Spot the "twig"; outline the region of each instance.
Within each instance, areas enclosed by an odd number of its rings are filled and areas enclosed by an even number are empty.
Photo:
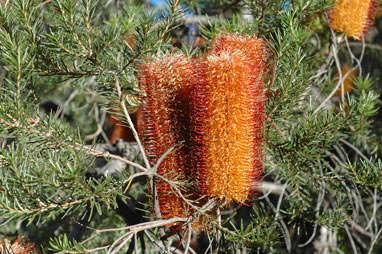
[[[354,254],[357,254],[358,252],[354,242],[354,240],[347,225],[344,226],[346,232],[351,244]]]
[[[371,254],[374,246],[375,244],[382,232],[382,227],[378,232],[374,239],[373,240],[370,247],[368,254]]]
[[[110,246],[111,245],[107,245],[105,246],[104,246],[96,248],[86,250],[86,253],[98,253],[98,251],[104,250],[109,248]]]
[[[147,231],[148,230],[144,230],[144,234],[148,237],[150,241],[158,247],[159,247],[162,252],[165,252],[165,248],[162,242],[162,241],[155,240]]]
[[[114,241],[112,245],[110,246],[108,251],[107,254],[113,254],[118,253],[118,252],[123,246],[124,245],[132,238],[134,234],[132,234],[129,232],[120,237]],[[114,250],[115,244],[116,246],[118,242],[122,240],[123,239],[124,239],[121,244],[119,244]]]
[[[221,232],[219,230],[216,234],[216,247],[213,253],[215,254],[219,253],[219,248],[221,236]],[[221,215],[220,210],[218,207],[216,212],[217,214],[217,222],[220,228],[221,226]]]
[[[105,121],[106,119],[106,111],[104,110],[102,110],[102,113],[100,121],[98,121],[99,120],[98,113],[98,107],[96,107],[95,111],[95,115],[97,119],[96,118],[97,122],[97,130],[92,134],[87,135],[83,138],[87,141],[95,139],[96,137],[102,133],[102,129]]]
[[[349,44],[348,39],[349,38],[345,37],[345,40],[348,51],[351,57],[351,60],[353,64],[353,60],[357,62],[357,64],[359,71],[359,76],[362,76],[362,69],[361,62],[362,58],[358,59],[355,57],[351,49]],[[362,51],[363,53],[365,48],[364,37],[362,37],[362,38]]]
[[[338,140],[342,142],[352,149],[359,155],[363,158],[361,159],[367,160],[365,161],[369,161],[371,160],[367,158],[360,150],[350,143],[343,139],[340,139]]]
[[[106,153],[91,149],[87,150],[82,147],[73,146],[71,145],[67,145],[78,151],[83,152],[87,154],[99,157],[108,158],[109,158],[121,161],[127,164],[139,169],[143,171],[147,171],[148,170],[139,164],[126,159],[120,156],[114,155],[107,152]]]
[[[210,253],[213,254],[212,251],[213,251],[212,248],[213,239],[211,238],[209,233],[207,231],[207,236],[209,243],[209,244],[205,252],[204,253],[204,254],[208,254],[207,253],[210,249]]]
[[[275,219],[277,219],[283,231],[285,238],[285,242],[288,253],[291,253],[291,249],[292,245],[291,240],[288,229],[283,219],[281,218],[280,213],[280,207],[282,198],[286,188],[285,187],[283,191],[280,195],[278,203],[276,209],[268,197],[265,197],[266,201],[268,202],[272,209],[275,213]]]
[[[316,210],[316,214],[315,215],[317,219],[320,213],[320,208],[322,204],[325,194],[326,187],[326,183],[323,183],[323,186],[317,200]],[[298,245],[299,248],[301,248],[306,246],[311,243],[314,239],[315,238],[318,226],[316,223],[314,226],[313,232],[311,236],[305,243],[301,244]],[[323,173],[322,170],[321,168],[321,173]]]
[[[51,2],[53,0],[47,0],[43,2],[38,5],[37,8],[39,8]]]
[[[313,114],[316,114],[333,96],[339,88],[340,86],[341,88],[341,101],[343,106],[344,104],[344,81],[354,70],[358,68],[361,70],[360,61],[361,63],[364,56],[365,50],[365,46],[363,46],[360,57],[356,60],[358,64],[358,65],[354,67],[350,70],[344,75],[342,76],[340,61],[337,54],[338,48],[335,34],[331,28],[332,36],[332,41],[333,43],[331,47],[331,51],[333,52],[333,56],[336,64],[339,76],[339,79],[336,86],[335,87],[328,96],[316,109]],[[351,51],[350,52],[352,59],[356,59],[354,56]],[[362,37],[362,43],[365,44],[364,39],[364,37]]]
[[[144,167],[138,164],[119,156],[111,154],[107,152],[103,152],[99,151],[93,149],[78,143],[75,143],[75,145],[69,144],[64,144],[68,147],[77,151],[86,153],[87,154],[99,157],[115,159],[123,162],[139,169],[143,171],[147,171],[148,170]],[[4,124],[10,127],[22,129],[31,133],[42,136],[46,138],[52,139],[56,139],[53,137],[52,133],[48,133],[42,132],[38,130],[33,129],[28,126],[22,125],[17,121],[14,118],[14,123],[11,123],[2,119],[0,119],[0,123]],[[63,142],[60,140],[56,140],[57,141]]]
[[[374,49],[382,51],[382,46],[372,44],[368,43],[358,42],[349,42],[349,46],[359,46],[363,47],[364,46],[368,48]]]
[[[257,183],[255,187],[254,185],[254,188],[260,190],[264,193],[270,192],[270,193],[274,194],[278,194],[278,195],[282,194],[285,190],[286,186],[282,184],[275,183],[271,182],[264,181]]]
[[[73,91],[65,102],[63,106],[58,109],[55,115],[58,119],[59,116],[61,119],[65,116],[64,115],[65,110],[71,102],[77,95],[80,91],[77,89]]]
[[[190,246],[192,231],[191,223],[189,223],[188,226],[188,236],[185,249],[184,252],[184,254],[188,254],[188,253]]]
[[[129,114],[127,108],[125,104],[125,100],[122,94],[121,87],[120,88],[118,77],[115,77],[115,82],[114,82],[117,92],[120,102],[121,107],[129,126],[133,133],[135,139],[142,154],[142,157],[143,159],[147,170],[151,168],[150,164],[148,160],[142,144]]]
[[[328,72],[327,70],[330,66],[332,62],[334,52],[330,50],[328,55],[326,59],[324,65],[323,63],[319,69],[316,74],[309,78],[309,81],[315,79]]]
[[[372,194],[373,200],[373,212],[368,224],[365,229],[366,230],[371,226],[373,221],[376,222],[377,222],[376,218],[377,206],[377,189],[374,189],[374,193]]]
[[[131,233],[135,233],[148,229],[165,226],[166,225],[178,222],[185,222],[189,221],[189,218],[185,218],[175,217],[170,219],[164,220],[159,220],[147,222],[142,223],[130,226],[118,228],[102,229],[97,229],[95,233],[115,232],[122,231],[128,231]]]
[[[374,234],[371,233],[366,231],[364,228],[357,224],[351,219],[348,219],[347,221],[351,227],[351,228],[356,230],[360,233],[372,239],[374,238]]]
[[[285,133],[278,128],[278,127],[269,116],[266,116],[266,121],[270,123],[275,130],[281,135],[283,139],[286,139],[286,137]]]

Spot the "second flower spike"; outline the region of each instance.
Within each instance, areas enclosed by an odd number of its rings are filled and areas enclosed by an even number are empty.
[[[190,61],[182,54],[169,54],[160,56],[149,61],[141,67],[141,72],[139,77],[139,81],[145,93],[143,97],[144,103],[141,107],[138,116],[138,131],[143,143],[149,160],[153,167],[163,155],[172,148],[183,142],[186,129],[184,122],[188,117],[188,110],[186,96],[191,85],[193,67]],[[180,187],[187,179],[185,168],[185,146],[178,147],[167,155],[162,161],[157,169],[157,173],[178,186],[174,186],[162,179],[157,179],[156,183],[157,195],[161,214],[163,219],[174,217],[182,217],[187,216],[188,210],[186,204],[179,195],[178,191],[182,191],[185,196],[186,194]]]

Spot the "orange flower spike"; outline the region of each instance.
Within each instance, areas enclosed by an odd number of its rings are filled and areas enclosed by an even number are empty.
[[[206,182],[209,195],[219,197],[224,199],[228,202],[234,200],[241,202],[246,201],[251,185],[251,179],[253,162],[252,153],[252,146],[250,139],[253,135],[252,118],[250,100],[250,92],[247,85],[250,78],[251,73],[248,66],[241,64],[246,56],[237,52],[234,56],[228,52],[224,52],[219,56],[209,56],[207,60],[208,62],[208,69],[207,73],[209,89],[211,89],[211,98],[209,127],[206,137],[206,143],[209,156],[207,164],[209,165]]]
[[[252,102],[252,108],[254,132],[253,139],[253,151],[254,161],[253,182],[255,183],[261,179],[262,167],[262,162],[264,158],[263,149],[264,130],[265,110],[264,78],[264,77],[270,56],[270,52],[267,52],[267,48],[264,41],[253,36],[247,35],[243,36],[228,34],[223,34],[217,38],[212,46],[211,52],[219,53],[222,50],[226,50],[235,51],[239,50],[245,54],[249,59],[247,63],[252,70],[252,77],[250,83]]]
[[[246,201],[251,191],[253,182],[261,179],[263,154],[263,138],[265,111],[265,102],[263,73],[267,57],[263,41],[254,37],[233,35],[222,35],[216,40],[205,60],[205,68],[206,84],[197,86],[194,99],[196,101],[193,113],[198,116],[194,121],[194,125],[198,131],[192,131],[196,149],[196,154],[201,154],[203,149],[205,156],[194,160],[198,167],[199,174],[195,181],[202,193],[209,196],[219,197],[229,202],[233,200],[242,203]]]
[[[205,139],[208,129],[209,114],[207,105],[210,105],[212,98],[210,92],[207,88],[207,80],[206,73],[207,65],[205,59],[199,59],[195,61],[194,75],[193,73],[194,80],[190,95],[191,100],[190,101],[191,105],[190,110],[190,132],[189,143],[191,160],[189,164],[191,167],[189,171],[190,175],[194,181],[193,182],[198,192],[197,194],[203,195],[208,194],[206,182],[207,168],[208,170],[207,160],[209,156],[206,145],[206,139]]]
[[[346,33],[347,35],[356,39],[360,40],[371,27],[374,24],[376,11],[378,6],[377,0],[337,0],[334,7],[329,11],[329,23],[330,27],[337,31]]]
[[[176,128],[185,113],[180,105],[182,102],[179,98],[187,85],[189,84],[192,71],[192,66],[185,56],[181,54],[175,55],[165,56],[159,57],[149,62],[141,67],[142,71],[139,77],[139,81],[145,92],[144,103],[141,107],[138,116],[138,131],[143,143],[150,162],[153,166],[165,152],[183,140],[181,136],[177,131]],[[157,182],[157,192],[162,218],[180,217],[185,216],[185,210],[184,203],[180,197],[176,194],[171,186],[162,179]],[[186,180],[183,150],[178,148],[166,157],[159,167],[157,173],[171,180]]]
[[[353,79],[355,78],[358,73],[358,69],[351,70],[353,69],[353,67],[349,65],[345,65],[341,67],[341,73],[343,77],[347,74],[346,79],[345,77],[343,81],[344,85],[344,93],[346,94],[352,92],[355,86]],[[338,97],[341,96],[341,87],[339,87],[336,91],[334,95]],[[337,83],[339,74],[337,70],[334,74],[334,79]]]
[[[252,121],[253,130],[254,132],[252,137],[253,153],[252,151],[253,161],[253,168],[252,181],[255,185],[261,179],[264,156],[264,137],[265,105],[265,97],[264,88],[265,84],[264,77],[265,76],[268,64],[268,60],[271,57],[264,41],[253,36],[249,36],[247,35],[243,36],[228,34],[219,37],[215,42],[213,48],[216,52],[217,48],[225,49],[232,51],[239,50],[248,57],[249,60],[247,64],[252,72],[251,79],[249,84],[251,96],[251,112],[253,117]]]

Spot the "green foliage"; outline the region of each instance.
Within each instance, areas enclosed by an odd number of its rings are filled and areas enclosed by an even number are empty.
[[[235,247],[239,248],[243,246],[249,250],[253,251],[258,250],[268,250],[270,246],[276,245],[280,240],[280,233],[276,223],[275,219],[270,210],[265,209],[263,205],[258,206],[260,207],[254,207],[253,210],[248,219],[250,221],[246,226],[242,219],[238,228],[233,225],[233,231],[226,234],[226,240],[235,243]]]

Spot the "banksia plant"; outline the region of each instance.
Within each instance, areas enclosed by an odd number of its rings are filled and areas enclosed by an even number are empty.
[[[382,214],[379,210],[382,198],[382,126],[380,70],[382,24],[375,25],[367,36],[361,37],[371,24],[376,0],[317,0],[243,1],[221,0],[195,6],[195,1],[168,0],[161,9],[151,9],[149,1],[49,0],[0,0],[0,236],[17,235],[8,241],[0,240],[0,252],[16,252],[16,246],[30,246],[23,241],[15,242],[18,232],[33,239],[37,252],[68,253],[322,253],[382,253]],[[328,36],[326,24],[319,16],[332,8],[331,25],[342,38],[360,37],[368,43],[347,43]],[[193,58],[176,53],[170,42],[173,36],[189,53],[203,52]],[[139,125],[134,125],[135,96],[139,99]],[[345,77],[346,62],[352,62],[360,74],[351,72]],[[264,194],[257,202],[248,202],[254,189]],[[208,46],[198,45],[199,30],[208,39]],[[218,31],[246,31],[248,35],[222,34]],[[333,70],[334,66],[343,73],[340,86]],[[153,167],[165,153],[167,155],[152,177]],[[129,142],[125,126],[134,132],[134,142]],[[148,199],[151,193],[155,199],[155,216]],[[103,112],[113,108],[109,121]],[[263,167],[267,181],[260,184]],[[266,45],[254,32],[267,39]],[[342,25],[350,28],[354,33],[341,29]],[[230,203],[235,208],[222,210]],[[110,126],[108,136],[103,131]],[[133,126],[138,130],[139,142]],[[267,77],[266,69],[273,74]],[[198,234],[199,229],[207,232]]]
[[[141,67],[141,72],[139,79],[145,94],[143,99],[144,103],[139,110],[138,119],[138,131],[144,145],[149,160],[152,166],[170,149],[184,141],[184,136],[185,128],[183,122],[187,117],[187,106],[183,102],[191,83],[192,65],[190,61],[182,54],[174,54],[167,56],[162,56],[151,60]],[[162,218],[180,217],[185,216],[186,210],[183,201],[169,183],[159,179],[156,183],[157,192]],[[183,147],[179,147],[167,155],[158,168],[157,173],[173,181],[186,181],[185,166],[185,153]]]
[[[262,172],[263,148],[263,138],[265,111],[264,78],[264,69],[267,57],[264,42],[256,37],[233,35],[223,35],[217,39],[201,65],[205,67],[199,69],[205,77],[205,83],[201,82],[195,86],[193,96],[194,106],[192,111],[193,127],[192,141],[195,149],[193,162],[198,171],[194,177],[195,182],[202,194],[222,199],[228,203],[234,201],[241,203],[245,202],[252,191],[254,180],[259,180]]]
[[[329,21],[330,27],[337,31],[346,33],[347,35],[356,39],[360,40],[371,27],[374,23],[376,10],[377,10],[378,4],[377,0],[337,0],[334,7],[329,11]]]

